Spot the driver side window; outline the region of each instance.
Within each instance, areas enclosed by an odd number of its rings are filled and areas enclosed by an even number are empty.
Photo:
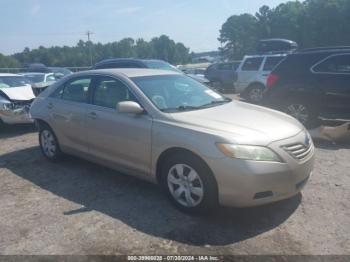
[[[124,101],[136,101],[135,97],[130,91],[126,85],[120,81],[111,77],[103,77],[96,77],[96,83],[93,98],[93,104],[99,106],[108,108],[115,109],[118,103]]]

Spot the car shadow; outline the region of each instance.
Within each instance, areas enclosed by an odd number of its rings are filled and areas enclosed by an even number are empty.
[[[334,150],[334,151],[342,149],[350,149],[350,140],[346,141],[347,140],[336,142],[321,140],[314,140],[315,147],[319,149]]]
[[[24,124],[12,125],[8,125],[0,124],[0,139],[3,138],[9,138],[19,136],[28,133],[32,133],[37,131],[37,130],[34,124]]]
[[[169,203],[157,186],[94,164],[73,157],[69,157],[57,164],[49,162],[42,156],[38,147],[33,147],[0,156],[0,168],[5,168],[33,184],[58,196],[81,205],[77,210],[65,210],[62,215],[67,216],[74,216],[84,212],[97,211],[116,219],[143,233],[165,239],[192,245],[226,245],[245,240],[268,231],[278,226],[290,217],[300,204],[302,198],[300,194],[290,199],[267,206],[243,209],[225,208],[220,208],[208,216],[191,216],[180,212]]]

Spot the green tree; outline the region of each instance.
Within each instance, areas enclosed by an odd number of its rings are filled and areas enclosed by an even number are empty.
[[[220,36],[218,40],[221,42],[222,46],[221,51],[224,56],[230,59],[240,59],[243,55],[254,51],[256,45],[257,39],[257,18],[252,15],[248,14],[243,14],[241,15],[234,15],[227,19],[227,20],[223,25],[220,31]]]

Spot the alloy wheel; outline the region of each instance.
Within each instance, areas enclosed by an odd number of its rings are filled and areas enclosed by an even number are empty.
[[[252,102],[260,102],[262,100],[263,96],[263,90],[260,88],[252,88],[254,89],[250,90],[249,95],[249,100]]]
[[[309,114],[308,110],[304,105],[300,104],[292,104],[287,107],[286,112],[288,114],[299,120],[302,124],[305,124],[309,119]]]
[[[41,133],[40,138],[41,140],[41,144],[43,151],[47,157],[51,158],[55,157],[57,151],[57,147],[55,138],[52,132],[48,130],[43,130]]]

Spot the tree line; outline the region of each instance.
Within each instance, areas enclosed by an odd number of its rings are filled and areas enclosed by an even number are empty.
[[[259,39],[274,38],[286,38],[296,41],[301,48],[338,45],[350,45],[350,0],[307,0],[303,1],[290,1],[272,8],[264,4],[255,15],[249,14],[233,15],[222,25],[218,39],[221,44],[220,53],[224,59],[241,59],[245,54],[254,53]],[[115,57],[125,57],[161,59],[173,64],[183,64],[189,62],[194,55],[183,43],[177,43],[165,35],[149,40],[126,38],[119,41],[105,44],[88,42],[80,40],[75,47],[41,47],[31,50],[27,48],[22,52],[9,56],[0,55],[0,67],[20,67],[24,64],[39,62],[51,66],[63,66],[76,67],[87,66],[103,59]]]
[[[76,46],[70,47],[66,46],[62,47],[57,46],[46,48],[42,46],[36,49],[30,50],[27,46],[23,52],[17,53],[11,56],[5,56],[0,54],[0,68],[5,67],[20,67],[26,64],[33,63],[42,63],[48,66],[84,67],[89,66],[93,63],[109,58],[125,58],[160,59],[173,64],[178,64],[190,62],[190,56],[189,49],[182,43],[178,43],[164,35],[159,36],[147,41],[140,39],[135,40],[131,38],[126,38],[115,42],[104,44],[80,40]]]
[[[265,5],[261,7],[255,15],[248,14],[234,15],[228,18],[221,28],[219,40],[222,46],[220,50],[224,57],[230,59],[241,59],[244,54],[254,53],[257,43],[259,39],[274,38],[285,38],[296,41],[301,48],[338,45],[350,45],[350,0],[307,0],[305,1],[291,1],[281,4],[274,8]]]

